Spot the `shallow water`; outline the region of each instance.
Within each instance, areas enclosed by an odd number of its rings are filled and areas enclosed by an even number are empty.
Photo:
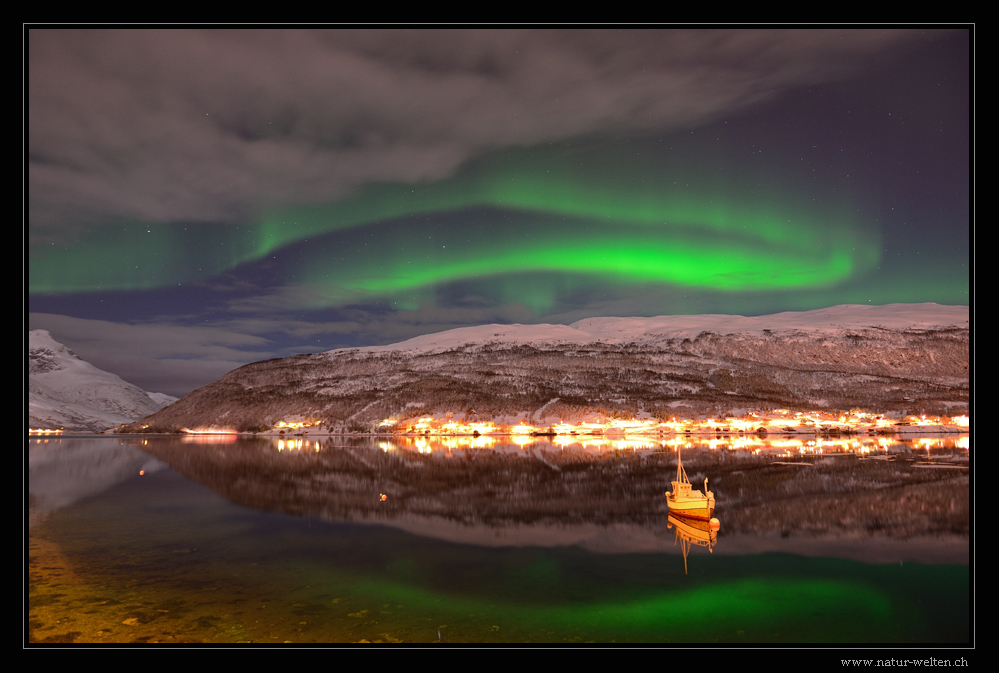
[[[627,504],[647,496],[624,493],[612,475],[626,472],[628,485],[669,473],[669,455],[577,451],[570,460],[512,445],[484,450],[438,447],[438,457],[419,455],[417,446],[380,446],[378,439],[289,447],[268,439],[192,444],[173,438],[29,440],[29,529],[28,636],[30,642],[293,643],[379,642],[384,643],[965,643],[970,639],[968,564],[918,562],[921,551],[888,563],[802,553],[801,536],[760,536],[763,552],[742,552],[746,536],[726,538],[723,499],[717,512],[723,526],[713,549],[693,546],[685,561],[663,510],[636,511]],[[914,464],[963,459],[955,447],[927,450],[910,461]],[[401,488],[408,473],[420,473],[420,492]],[[967,537],[940,537],[941,545],[967,545]],[[881,545],[884,540],[860,537],[852,546]],[[689,473],[698,469],[696,456],[683,454]],[[603,470],[591,483],[583,475]]]

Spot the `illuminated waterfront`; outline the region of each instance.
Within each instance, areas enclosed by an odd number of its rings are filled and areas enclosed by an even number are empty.
[[[373,434],[431,435],[440,436],[511,436],[520,438],[539,435],[566,437],[593,436],[625,436],[746,435],[753,434],[763,437],[773,434],[852,435],[911,436],[920,434],[967,433],[971,419],[965,414],[951,416],[907,415],[895,420],[885,415],[855,410],[848,412],[794,412],[787,409],[767,412],[754,412],[741,417],[726,416],[703,419],[655,418],[606,418],[606,414],[592,414],[599,418],[569,422],[533,423],[526,417],[518,422],[474,420],[474,412],[463,414],[459,421],[453,413],[405,418],[387,418],[373,427]],[[328,421],[310,419],[282,420],[258,434],[330,434]],[[213,427],[184,429],[185,434],[239,434],[235,430]]]

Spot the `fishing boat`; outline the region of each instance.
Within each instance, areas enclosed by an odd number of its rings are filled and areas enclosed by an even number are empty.
[[[667,502],[671,515],[703,521],[709,521],[712,517],[715,506],[715,500],[713,492],[707,490],[708,478],[704,479],[704,492],[693,489],[683,467],[682,462],[678,452],[678,464],[676,480],[672,482],[672,491],[666,491]]]

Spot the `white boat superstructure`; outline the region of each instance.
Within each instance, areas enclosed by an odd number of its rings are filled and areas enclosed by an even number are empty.
[[[678,464],[676,480],[672,482],[672,491],[666,493],[670,514],[708,522],[712,517],[715,506],[715,500],[713,492],[707,490],[708,479],[705,477],[704,491],[695,490],[687,477],[678,452]]]

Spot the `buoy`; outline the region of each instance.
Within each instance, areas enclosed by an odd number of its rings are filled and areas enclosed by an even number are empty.
[[[715,518],[710,518],[709,525],[711,530],[716,531],[720,529],[720,523],[719,519]]]
[[[383,494],[380,494],[380,500],[382,501],[386,501],[387,499],[387,495]]]

